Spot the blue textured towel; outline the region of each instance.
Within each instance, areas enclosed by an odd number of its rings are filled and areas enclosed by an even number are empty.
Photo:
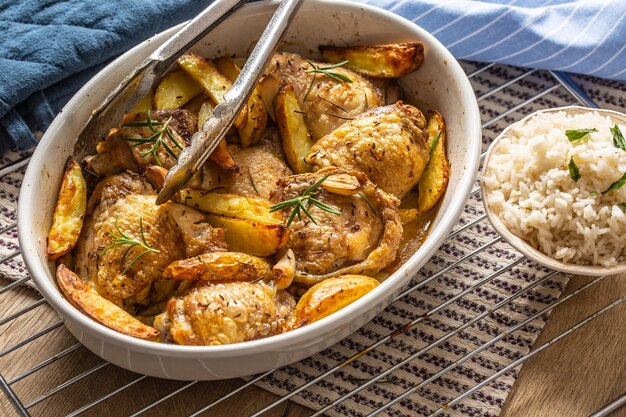
[[[33,132],[42,132],[72,94],[111,59],[146,38],[198,13],[210,1],[188,0],[141,0],[135,1],[103,0],[0,0],[0,130],[0,150],[7,146],[31,147],[37,143]],[[459,58],[569,71],[626,81],[626,0],[370,0],[366,3],[390,9],[429,30]]]

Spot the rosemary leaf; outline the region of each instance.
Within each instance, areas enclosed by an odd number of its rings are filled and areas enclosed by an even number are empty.
[[[311,82],[308,87],[307,91],[303,99],[303,103],[307,100],[308,96],[311,91],[314,84],[316,80],[316,74],[322,74],[335,81],[340,82],[352,83],[354,81],[344,74],[336,72],[330,70],[338,68],[343,66],[348,63],[348,60],[343,61],[329,66],[323,67],[318,67],[312,62],[307,60],[307,62],[311,67],[311,69],[305,71],[305,73],[312,73],[313,75]]]
[[[593,128],[583,128],[585,129],[566,130],[565,134],[571,143],[575,143],[583,139],[588,134],[593,132],[597,132],[597,129]]]
[[[340,211],[335,208],[324,203],[312,197],[307,200],[312,204],[323,210],[336,215],[340,215],[341,213]]]
[[[171,117],[164,122],[152,121],[150,110],[146,114],[146,120],[143,122],[133,122],[122,124],[122,126],[131,127],[129,126],[148,127],[152,133],[152,135],[146,138],[138,137],[140,138],[126,137],[122,138],[128,142],[133,143],[130,147],[133,148],[145,144],[152,144],[152,146],[147,150],[140,153],[140,157],[145,157],[151,154],[157,165],[161,166],[162,164],[158,156],[158,150],[161,145],[167,153],[175,159],[178,159],[178,156],[168,144],[165,140],[165,137],[168,137],[178,150],[182,150],[182,146],[175,138],[169,128],[169,125],[172,119]],[[154,126],[159,126],[159,129],[158,129]]]
[[[573,181],[577,182],[581,177],[580,172],[577,166],[572,157],[569,162],[568,166],[570,175]]]
[[[610,128],[613,138],[613,142],[614,146],[623,150],[626,150],[626,142],[624,138],[622,133],[617,124],[614,125],[614,126]]]
[[[625,214],[626,212],[626,203],[622,203],[618,204],[618,206]]]
[[[116,215],[115,220],[115,226],[117,233],[112,232],[108,233],[113,240],[113,243],[100,252],[98,256],[102,256],[114,248],[120,246],[127,245],[127,247],[124,251],[120,260],[120,266],[124,265],[126,259],[133,248],[138,246],[144,249],[141,253],[131,260],[131,262],[124,267],[122,274],[125,274],[129,268],[143,256],[149,253],[159,253],[160,251],[149,246],[145,238],[142,217],[139,217],[140,239],[132,238],[123,233],[119,227],[118,218]]]
[[[312,195],[317,189],[331,174],[327,174],[308,188],[299,196],[276,204],[270,207],[270,212],[273,212],[291,207],[293,207],[285,224],[287,228],[290,226],[297,216],[299,220],[302,220],[302,212],[307,217],[315,224],[317,224],[315,219],[308,210],[309,205],[314,205],[320,209],[336,215],[342,214],[339,210],[320,201],[313,197]]]

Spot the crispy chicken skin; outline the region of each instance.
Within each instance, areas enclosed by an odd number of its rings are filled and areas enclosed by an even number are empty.
[[[304,215],[294,220],[290,227],[289,241],[286,247],[292,249],[296,258],[296,282],[311,285],[330,277],[348,274],[374,274],[394,260],[402,237],[402,228],[399,218],[398,209],[399,201],[394,197],[378,189],[361,172],[330,168],[313,173],[295,175],[279,181],[278,187],[272,194],[272,201],[277,202],[284,201],[301,195],[308,188],[325,175],[347,174],[359,180],[360,188],[353,195],[343,195],[329,192],[322,186],[318,188],[315,194],[316,199],[339,210],[342,214],[338,215],[323,210],[313,205],[309,205],[308,210],[316,221],[317,225]],[[284,209],[288,216],[293,207]]]
[[[295,299],[285,291],[279,291],[263,283],[231,282],[228,283],[211,284],[194,288],[182,296],[170,298],[166,311],[155,319],[154,325],[167,340],[186,345],[218,345],[242,342],[262,338],[281,333],[286,330],[289,318],[295,306]]]
[[[305,161],[316,170],[326,167],[335,166],[363,172],[381,189],[401,199],[418,183],[422,173],[428,162],[429,154],[426,144],[427,134],[425,130],[426,122],[424,115],[415,107],[399,102],[393,105],[375,108],[342,125],[318,141],[311,149]]]
[[[370,109],[384,104],[385,94],[383,89],[376,86],[366,78],[346,68],[341,67],[331,70],[349,77],[352,82],[339,82],[321,74],[307,73],[313,68],[303,57],[294,53],[276,53],[268,67],[266,74],[274,74],[279,77],[281,85],[292,85],[299,102],[302,111],[306,113],[305,120],[312,136],[316,140],[326,135],[350,119]],[[308,61],[317,67],[324,67],[332,64],[320,62]],[[314,77],[316,78],[307,97],[307,91]]]
[[[257,144],[244,148],[236,144],[228,144],[229,149],[235,161],[239,167],[239,172],[226,172],[211,164],[205,164],[201,173],[192,178],[190,185],[207,190],[217,190],[221,192],[269,198],[270,193],[275,187],[279,179],[293,174],[286,164],[279,133],[276,128],[268,128],[262,138]]]
[[[135,303],[143,304],[149,301],[153,283],[161,280],[164,269],[173,261],[197,255],[206,251],[224,250],[223,231],[211,227],[205,220],[205,216],[191,208],[171,202],[160,206],[155,205],[156,195],[144,177],[129,173],[109,177],[98,186],[88,204],[88,224],[81,236],[76,254],[76,271],[82,279],[91,281],[102,296],[118,305],[129,308]],[[122,235],[139,242],[144,241],[151,250],[141,255],[147,248],[141,245],[131,246],[127,244],[112,246]]]

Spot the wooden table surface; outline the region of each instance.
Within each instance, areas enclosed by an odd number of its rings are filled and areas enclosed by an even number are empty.
[[[540,354],[525,364],[500,417],[586,417],[626,391],[626,302],[598,318]],[[34,374],[12,385],[21,400],[28,403],[62,383],[99,365],[103,367],[30,409],[31,415],[50,417],[64,415],[101,396],[136,380],[139,375],[108,365],[82,347],[77,347],[74,351]],[[626,293],[626,277],[611,277],[567,301],[555,309],[538,341],[542,343],[598,309]],[[151,378],[144,378],[82,415],[112,417],[130,414],[183,386],[187,383]],[[61,326],[29,344],[0,358],[0,368],[4,377],[8,380],[51,356],[76,345],[76,340]],[[197,383],[155,407],[144,415],[170,417],[185,416],[243,384],[242,380]],[[58,321],[58,316],[45,304],[0,328],[0,351]],[[203,415],[216,416],[232,416],[247,415],[278,397],[253,386],[217,405]],[[1,317],[5,317],[40,299],[35,292],[27,288],[19,288],[0,295]],[[298,417],[311,414],[308,410],[289,401],[265,415],[272,417]],[[5,396],[0,395],[0,416],[12,416],[17,415]],[[587,278],[573,278],[565,292],[569,292],[585,283]],[[626,417],[626,407],[614,413],[613,417]]]

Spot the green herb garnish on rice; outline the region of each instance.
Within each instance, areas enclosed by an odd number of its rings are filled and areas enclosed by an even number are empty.
[[[613,142],[614,146],[623,150],[626,150],[626,142],[622,133],[617,124],[615,124],[610,130],[613,136]]]
[[[598,130],[594,128],[586,128],[584,129],[566,130],[565,134],[571,143],[575,143],[583,139],[588,134],[593,132],[597,132]]]
[[[570,175],[573,181],[577,182],[581,177],[580,171],[579,170],[577,166],[572,157],[569,162],[568,166]]]

